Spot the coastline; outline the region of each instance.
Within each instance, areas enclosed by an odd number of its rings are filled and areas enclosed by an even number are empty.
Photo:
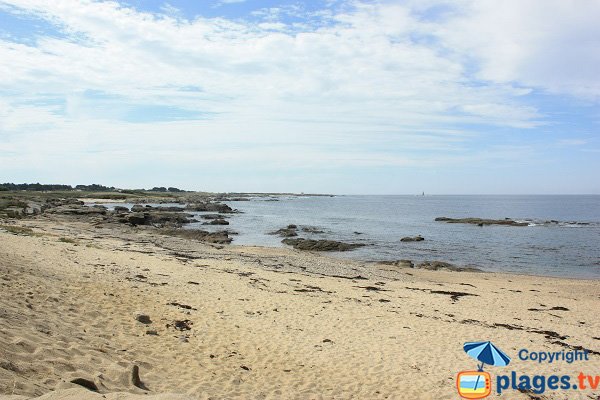
[[[15,221],[13,225],[32,230],[24,235],[0,230],[0,265],[3,277],[0,349],[6,360],[0,371],[0,393],[33,397],[49,393],[62,400],[75,391],[75,398],[95,398],[92,393],[69,381],[80,378],[94,383],[102,394],[124,392],[134,394],[180,393],[189,398],[323,398],[397,398],[448,399],[456,397],[453,381],[458,371],[476,367],[461,347],[466,340],[492,340],[515,358],[520,347],[533,350],[568,351],[580,346],[595,352],[582,368],[591,371],[599,368],[597,310],[600,306],[600,292],[597,281],[500,273],[436,271],[366,263],[284,248],[209,244],[159,234],[151,229],[106,225],[46,214],[36,218]],[[518,372],[534,374],[565,372],[565,365],[520,362]],[[132,383],[132,365],[136,365],[145,390]],[[140,312],[152,319],[150,325],[135,321]],[[534,395],[515,391],[509,397],[527,399]]]

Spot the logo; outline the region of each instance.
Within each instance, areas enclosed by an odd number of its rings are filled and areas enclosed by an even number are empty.
[[[483,370],[485,365],[498,366],[505,366],[509,364],[511,360],[507,355],[489,341],[484,342],[468,342],[464,344],[463,349],[468,355],[478,361],[479,365],[477,371],[463,371],[458,373],[456,383],[458,394],[465,399],[482,399],[487,397],[491,394],[492,382],[491,375]]]
[[[585,373],[580,370],[573,374],[554,375],[534,374],[520,374],[515,371],[509,371],[502,374],[497,374],[494,380],[496,394],[499,396],[510,390],[525,392],[531,392],[537,395],[543,394],[547,391],[590,391],[600,389],[600,375]],[[512,359],[490,342],[468,342],[463,345],[464,351],[479,363],[477,370],[469,370],[459,372],[456,379],[456,387],[459,395],[464,399],[482,399],[490,396],[492,389],[492,379],[490,374],[482,369],[486,366],[507,366]],[[555,352],[541,351],[531,351],[527,349],[521,349],[518,353],[519,359],[524,362],[547,363],[564,362],[568,365],[578,361],[589,361],[590,350],[579,347],[569,351],[564,350]]]
[[[481,399],[491,395],[491,377],[489,373],[482,371],[463,371],[458,373],[457,380],[457,389],[460,396],[466,399]]]

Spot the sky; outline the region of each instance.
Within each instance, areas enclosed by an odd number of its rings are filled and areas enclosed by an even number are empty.
[[[174,186],[184,189],[226,192],[290,192],[352,194],[567,194],[600,194],[600,0],[407,0],[399,1],[293,0],[141,0],[115,1],[69,0],[0,0],[0,182],[27,182],[106,185],[127,188]]]

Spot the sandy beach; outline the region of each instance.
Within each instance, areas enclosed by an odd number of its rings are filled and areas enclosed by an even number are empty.
[[[315,253],[286,249],[207,244],[132,227],[115,228],[46,214],[33,219],[11,220],[0,229],[0,263],[2,288],[0,298],[0,397],[14,399],[142,399],[457,399],[455,378],[459,371],[476,369],[476,362],[465,354],[461,346],[468,341],[491,340],[511,356],[520,375],[597,373],[600,368],[598,349],[600,289],[596,281],[470,272],[434,271],[338,259]],[[591,350],[589,361],[572,363],[541,363],[518,360],[517,353],[521,350],[559,352],[582,348]],[[543,396],[511,390],[504,395],[516,399],[596,398],[598,391],[547,392]],[[502,372],[490,366],[490,372]]]

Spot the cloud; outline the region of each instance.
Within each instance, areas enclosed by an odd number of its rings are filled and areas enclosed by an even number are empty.
[[[600,78],[596,71],[600,70],[600,26],[597,22],[600,17],[600,1],[574,1],[552,0],[545,1],[529,0],[509,0],[501,2],[466,0],[454,4],[460,4],[454,16],[438,27],[438,35],[444,44],[458,53],[470,58],[479,65],[475,75],[483,80],[501,83],[517,83],[524,86],[539,88],[553,94],[564,94],[596,100],[600,99]]]
[[[55,28],[53,35],[36,34],[31,42],[21,43],[0,35],[0,167],[13,172],[15,163],[57,167],[56,153],[87,165],[92,160],[107,166],[112,161],[130,169],[146,163],[149,156],[165,168],[180,166],[196,168],[222,162],[245,168],[276,168],[419,167],[460,164],[480,160],[512,159],[510,152],[490,147],[481,150],[487,127],[529,130],[552,123],[528,97],[534,91],[565,94],[594,102],[600,95],[600,79],[594,71],[600,69],[597,47],[596,2],[583,11],[555,1],[555,8],[533,1],[388,2],[376,3],[340,3],[333,8],[308,12],[298,5],[257,10],[247,19],[185,17],[167,2],[160,13],[143,12],[113,1],[37,0],[0,0],[0,9],[22,19],[43,19]]]

